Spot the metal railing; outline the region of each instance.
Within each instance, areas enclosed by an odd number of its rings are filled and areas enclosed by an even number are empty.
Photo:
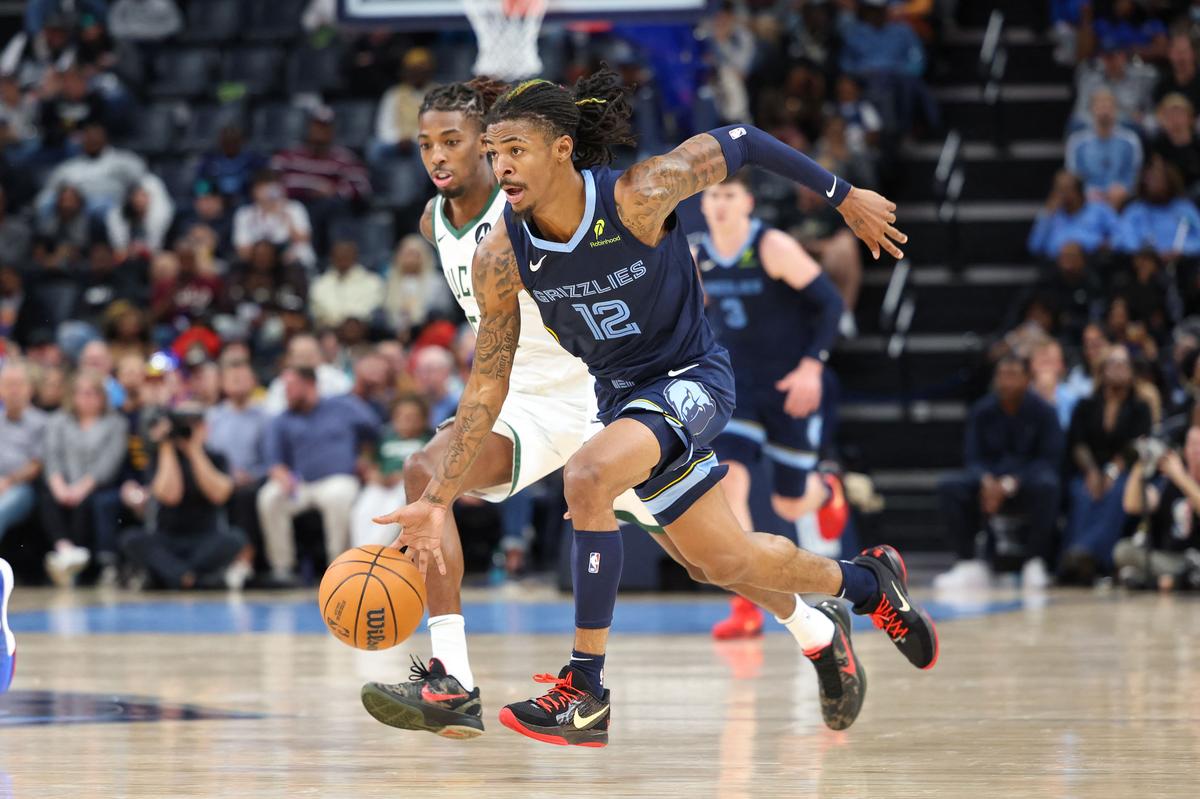
[[[991,129],[993,143],[999,151],[1007,147],[1001,87],[1007,68],[1008,54],[1003,42],[1005,19],[1003,12],[997,9],[991,13],[980,51],[979,70],[984,104],[990,108],[993,121]]]

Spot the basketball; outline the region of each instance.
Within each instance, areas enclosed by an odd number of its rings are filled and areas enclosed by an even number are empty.
[[[349,646],[369,651],[387,650],[405,640],[414,632],[425,612],[426,590],[424,582],[416,566],[399,550],[377,545],[367,545],[346,551],[331,563],[322,579],[319,590],[319,608],[326,625],[336,638]]]

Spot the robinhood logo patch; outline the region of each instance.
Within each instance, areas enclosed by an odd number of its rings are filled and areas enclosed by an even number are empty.
[[[606,220],[601,218],[596,221],[593,229],[595,240],[589,243],[591,247],[599,247],[618,242],[621,240],[620,234],[610,237],[606,239],[602,238],[606,225]]]

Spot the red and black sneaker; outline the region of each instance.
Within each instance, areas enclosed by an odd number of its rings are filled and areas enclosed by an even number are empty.
[[[740,596],[735,595],[731,601],[731,612],[730,616],[716,623],[712,629],[712,636],[718,640],[727,640],[758,637],[762,635],[764,623],[764,617],[762,612],[755,604]]]
[[[874,624],[888,635],[896,646],[914,666],[924,670],[933,668],[939,656],[939,643],[935,626],[928,614],[909,599],[906,567],[899,553],[892,546],[883,545],[865,549],[852,563],[871,569],[876,575],[880,588],[879,598],[873,607],[855,605],[854,612],[870,616]]]
[[[541,697],[507,705],[500,711],[499,720],[505,726],[523,735],[545,743],[591,747],[607,746],[610,715],[610,692],[606,689],[599,697],[594,693],[585,675],[565,665],[557,677],[549,674],[534,675],[534,682],[553,684],[551,689]]]
[[[866,674],[852,647],[850,633],[851,619],[844,603],[833,599],[826,599],[816,604],[815,609],[830,619],[834,625],[834,633],[831,643],[821,648],[804,652],[816,668],[819,685],[821,710],[825,724],[833,730],[845,730],[853,724],[861,709],[867,687]]]
[[[442,662],[436,658],[431,659],[427,668],[413,656],[409,682],[396,684],[368,683],[361,690],[362,704],[369,714],[382,723],[399,729],[424,730],[450,739],[469,739],[483,734],[484,726],[481,717],[482,708],[479,687],[468,692],[454,676],[448,675]]]

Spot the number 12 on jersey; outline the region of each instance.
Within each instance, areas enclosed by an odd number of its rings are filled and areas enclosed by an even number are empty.
[[[630,316],[630,311],[626,303],[620,300],[609,300],[590,304],[573,304],[572,307],[582,316],[596,340],[611,340],[641,333],[639,325],[633,322],[627,322]]]

